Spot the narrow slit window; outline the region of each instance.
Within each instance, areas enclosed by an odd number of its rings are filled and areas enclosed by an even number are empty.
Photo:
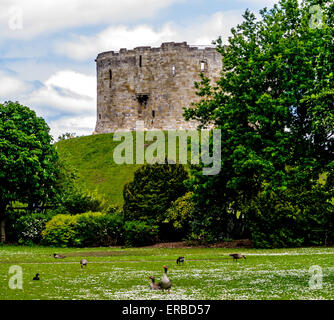
[[[152,110],[152,117],[155,118],[155,110]]]
[[[201,72],[204,72],[206,68],[205,67],[205,63],[206,65],[205,61],[201,61],[200,66]]]
[[[172,65],[172,75],[174,78],[175,74],[175,65]]]
[[[101,114],[99,114],[99,120],[101,120]]]
[[[112,70],[109,70],[109,86],[111,89],[112,77]]]
[[[139,58],[139,67],[142,67],[142,55],[140,55]]]

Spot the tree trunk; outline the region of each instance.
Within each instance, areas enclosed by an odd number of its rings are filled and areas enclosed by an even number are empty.
[[[6,241],[6,235],[5,230],[6,218],[5,213],[7,205],[1,202],[0,205],[0,242],[3,243]]]
[[[1,215],[0,218],[0,231],[1,237],[0,242],[3,243],[6,241],[5,226],[5,224],[6,220],[4,215]]]

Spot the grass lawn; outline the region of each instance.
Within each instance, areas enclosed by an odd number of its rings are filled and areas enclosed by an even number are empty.
[[[3,246],[0,250],[0,299],[41,299],[45,300],[54,299],[233,299],[334,299],[334,248],[310,248],[266,250],[248,249],[235,251],[245,254],[248,258],[234,262],[228,257],[228,253],[234,253],[233,249],[214,249],[192,248],[180,249],[134,248],[129,249],[113,248],[86,248],[82,249],[66,248]],[[148,276],[154,275],[159,282],[162,275],[164,263],[169,267],[168,273],[173,285],[170,294],[150,290]],[[11,276],[8,272],[12,265],[21,266],[23,273],[23,290],[9,289],[8,283]],[[323,268],[322,289],[309,289],[310,276],[309,269],[313,264]],[[184,255],[186,259],[184,266],[177,266],[175,260],[179,255]],[[89,261],[86,269],[81,269],[79,262],[83,257]],[[66,259],[53,259],[54,252],[66,255]],[[40,273],[40,281],[31,280],[37,272]]]

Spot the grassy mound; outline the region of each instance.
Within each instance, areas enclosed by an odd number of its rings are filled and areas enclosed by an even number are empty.
[[[120,143],[113,141],[113,134],[100,134],[59,141],[56,145],[57,150],[61,159],[65,161],[71,168],[75,170],[78,176],[77,182],[79,186],[91,192],[96,192],[104,196],[110,203],[121,205],[123,201],[122,193],[124,184],[132,180],[135,171],[140,165],[119,165],[114,162],[113,157],[114,148]]]
[[[80,137],[61,141],[55,144],[60,157],[64,161],[77,173],[78,177],[77,182],[80,187],[91,192],[96,192],[101,195],[109,202],[116,205],[122,205],[123,201],[123,186],[133,179],[134,173],[140,165],[119,165],[114,162],[113,155],[115,147],[121,143],[117,141],[113,141],[113,133],[109,134],[102,134]],[[133,133],[133,151],[134,159],[136,159],[136,144],[135,133]],[[168,134],[164,131],[165,137],[165,154],[167,155]],[[188,146],[187,149],[188,159],[190,159],[190,137],[187,141]],[[145,150],[153,142],[145,142]],[[179,145],[177,141],[176,146],[176,152],[178,155]]]

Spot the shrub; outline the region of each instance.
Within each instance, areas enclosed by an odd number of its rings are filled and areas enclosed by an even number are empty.
[[[88,212],[77,216],[77,222],[75,228],[77,232],[79,241],[81,246],[107,246],[120,244],[122,242],[123,234],[123,217],[120,215],[115,213],[113,214],[106,214],[98,212]]]
[[[88,194],[74,187],[69,189],[64,193],[59,201],[62,209],[63,213],[75,214],[84,213],[90,211],[96,212],[101,210],[103,205],[103,200],[101,199],[95,194],[94,195]]]
[[[42,232],[45,228],[46,223],[53,217],[52,212],[48,212],[47,214],[36,213],[20,216],[13,225],[17,238],[19,243],[27,245],[40,243],[42,236]]]
[[[318,186],[312,190],[298,193],[296,190],[289,190],[267,193],[263,192],[254,200],[245,207],[245,220],[255,247],[264,248],[291,247],[296,247],[314,245],[326,245],[334,240],[334,235],[333,231],[334,221],[333,206],[328,199],[330,199],[330,194],[322,188]]]
[[[125,244],[128,246],[143,246],[153,244],[157,242],[158,238],[159,226],[155,225],[142,221],[127,221],[124,226],[125,232]]]
[[[175,164],[167,164],[163,165],[159,164],[147,164],[142,166],[135,172],[133,181],[125,185],[123,190],[124,204],[123,208],[124,212],[125,220],[143,220],[141,221],[154,220],[156,224],[161,224],[165,218],[164,216],[166,211],[175,200],[186,193],[184,182],[188,178],[188,174],[183,165]]]
[[[166,211],[165,218],[165,223],[171,223],[176,230],[179,230],[186,234],[189,229],[189,224],[193,217],[194,205],[191,199],[193,193],[189,192],[183,196],[179,198],[171,204],[171,207]]]
[[[65,215],[61,214],[53,217],[50,221],[46,223],[45,229],[42,232],[42,243],[44,244],[63,247],[80,245],[80,240],[78,240],[78,235],[75,229],[75,227],[77,220],[77,216]]]
[[[46,225],[42,233],[43,240],[43,244],[58,246],[75,246],[79,247],[86,246],[106,246],[120,244],[122,243],[123,235],[123,217],[118,213],[110,214],[95,212],[86,212],[88,213],[78,214],[73,216],[60,214],[53,217]]]

